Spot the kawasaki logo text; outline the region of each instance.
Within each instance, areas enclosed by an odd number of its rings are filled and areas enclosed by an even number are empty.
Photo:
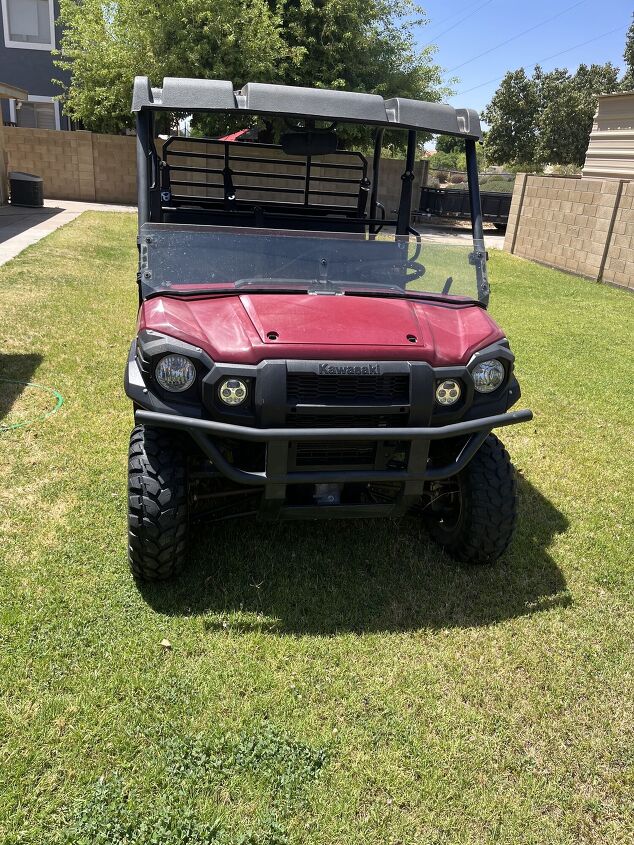
[[[341,364],[319,363],[319,375],[380,375],[380,368],[378,364],[370,364],[348,365]]]

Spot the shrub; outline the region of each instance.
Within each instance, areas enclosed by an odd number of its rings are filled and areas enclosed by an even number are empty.
[[[548,168],[549,172],[555,175],[566,176],[570,176],[581,175],[583,169],[578,166],[573,164],[569,164],[567,165],[554,165]]]
[[[456,165],[455,169],[462,171],[466,171],[467,166],[466,161],[466,155],[463,151],[456,156]]]
[[[542,174],[544,169],[543,165],[533,162],[519,162],[515,164],[504,164],[504,169],[510,173],[515,174],[519,172],[534,174]]]
[[[448,182],[449,177],[449,173],[444,170],[435,170],[431,178],[435,178],[439,184]]]
[[[435,152],[429,159],[429,167],[436,170],[454,170],[459,169],[457,165],[457,160],[460,154],[454,153]]]
[[[501,192],[512,193],[514,189],[514,180],[510,181],[507,179],[490,179],[483,188],[484,190],[494,192]]]

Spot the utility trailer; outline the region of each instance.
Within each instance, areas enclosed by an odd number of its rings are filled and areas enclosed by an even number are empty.
[[[428,215],[454,219],[470,219],[471,215],[470,202],[468,191],[458,189],[438,188],[423,186],[421,190],[417,220],[422,215]],[[483,221],[495,224],[497,229],[504,231],[507,227],[512,197],[512,192],[480,191],[482,215]]]

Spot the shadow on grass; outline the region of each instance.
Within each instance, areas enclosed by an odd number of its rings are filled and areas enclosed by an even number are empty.
[[[0,208],[0,244],[27,231],[42,222],[55,216],[65,210],[63,208],[55,207],[35,207],[6,205]]]
[[[155,611],[168,615],[205,615],[204,626],[209,630],[226,627],[247,632],[255,630],[297,635],[331,635],[344,632],[402,631],[419,629],[480,626],[571,603],[563,575],[547,552],[553,538],[567,529],[567,519],[523,478],[519,478],[520,518],[515,540],[504,558],[493,566],[471,567],[455,564],[428,537],[413,517],[398,522],[380,521],[285,523],[270,525],[249,520],[214,525],[195,532],[187,570],[175,583],[139,586],[144,598]]]
[[[26,385],[20,382],[28,382],[42,361],[42,356],[36,353],[28,354],[0,354],[0,422],[6,417],[24,390]]]

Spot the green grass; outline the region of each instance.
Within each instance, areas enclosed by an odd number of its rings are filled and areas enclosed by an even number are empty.
[[[491,263],[492,312],[510,336],[524,393],[522,403],[535,409],[535,422],[501,432],[520,473],[521,515],[516,539],[505,559],[491,568],[465,569],[445,558],[414,523],[234,524],[199,532],[187,575],[172,585],[138,588],[127,573],[125,554],[125,464],[131,411],[122,391],[122,371],[135,319],[135,249],[133,216],[84,214],[1,269],[2,376],[56,387],[66,399],[60,411],[43,422],[0,434],[0,703],[0,841],[5,845],[147,845],[367,843],[374,845],[607,844],[632,842],[632,591],[633,297],[494,252]],[[54,397],[0,382],[6,423],[47,411]]]

